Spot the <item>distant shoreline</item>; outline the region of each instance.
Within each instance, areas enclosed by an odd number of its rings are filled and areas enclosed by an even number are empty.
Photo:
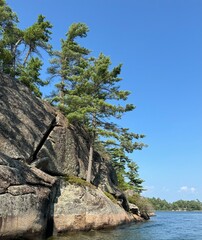
[[[202,210],[155,210],[155,212],[201,212],[202,214]]]

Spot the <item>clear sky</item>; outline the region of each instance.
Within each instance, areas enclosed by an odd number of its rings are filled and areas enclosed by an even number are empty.
[[[36,21],[38,15],[43,14],[53,25],[52,43],[55,49],[60,49],[60,39],[65,37],[68,27],[75,22],[85,22],[89,27],[90,31],[87,38],[82,40],[82,44],[92,50],[95,57],[101,52],[111,57],[113,66],[123,62],[123,68],[121,76],[123,79],[122,88],[132,91],[129,101],[138,107],[133,112],[125,116],[121,124],[130,128],[133,132],[146,134],[144,142],[150,146],[141,151],[135,152],[132,156],[139,166],[140,177],[145,180],[144,186],[148,190],[142,195],[150,197],[159,197],[168,201],[198,199],[202,201],[202,69],[202,0],[92,0],[7,0],[8,5],[17,13],[20,20],[20,28],[26,28]],[[44,90],[44,94],[48,93],[54,84]],[[44,56],[45,66],[49,64]],[[45,70],[42,76],[46,77]]]

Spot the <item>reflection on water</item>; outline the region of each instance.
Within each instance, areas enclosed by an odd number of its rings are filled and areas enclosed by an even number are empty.
[[[87,240],[91,239],[96,240],[108,240],[121,239],[121,235],[124,234],[124,231],[120,229],[113,229],[109,230],[105,230],[93,231],[86,232],[74,233],[70,233],[62,235],[56,237],[52,237],[47,240],[82,240],[80,239]]]
[[[114,229],[110,229],[95,231],[75,233],[70,233],[49,238],[48,240],[202,240],[202,224],[201,226],[202,219],[202,212],[157,212],[157,216],[152,218],[148,221],[144,223],[134,223],[129,225],[125,225]]]

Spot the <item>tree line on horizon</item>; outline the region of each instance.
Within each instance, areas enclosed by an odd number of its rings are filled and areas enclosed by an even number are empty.
[[[180,200],[170,203],[165,200],[165,199],[163,200],[159,198],[147,198],[147,200],[151,203],[155,210],[170,211],[202,211],[202,202],[201,202],[198,200]]]
[[[89,31],[88,25],[81,23],[73,23],[69,28],[66,34],[66,38],[61,40],[61,50],[54,50],[50,44],[52,24],[43,15],[39,15],[35,23],[26,29],[22,29],[18,28],[19,20],[17,16],[7,4],[5,0],[0,0],[0,72],[8,75],[23,83],[38,97],[43,97],[39,87],[48,85],[50,80],[55,78],[57,82],[55,89],[46,100],[59,109],[67,118],[72,124],[83,126],[89,134],[89,161],[86,179],[89,183],[91,180],[91,173],[93,161],[93,152],[98,151],[108,157],[112,162],[117,174],[119,186],[122,190],[131,189],[140,194],[143,190],[143,180],[139,177],[138,165],[128,156],[136,150],[140,150],[147,145],[138,141],[146,136],[132,132],[127,127],[123,127],[117,124],[118,120],[122,118],[125,113],[135,110],[135,106],[126,102],[131,92],[120,89],[122,63],[112,68],[111,58],[100,53],[98,57],[93,56],[91,51],[78,43],[78,39],[86,38]],[[43,64],[41,56],[44,51],[50,56],[50,65],[47,70],[48,72],[48,80],[41,79],[40,74]]]

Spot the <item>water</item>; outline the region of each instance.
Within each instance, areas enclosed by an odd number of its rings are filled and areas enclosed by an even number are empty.
[[[127,225],[122,226],[118,228],[111,230],[107,230],[93,231],[80,233],[68,234],[52,238],[52,239],[57,240],[119,240],[202,240],[202,212],[157,212],[157,216],[153,217],[148,221],[144,223],[138,223]]]

